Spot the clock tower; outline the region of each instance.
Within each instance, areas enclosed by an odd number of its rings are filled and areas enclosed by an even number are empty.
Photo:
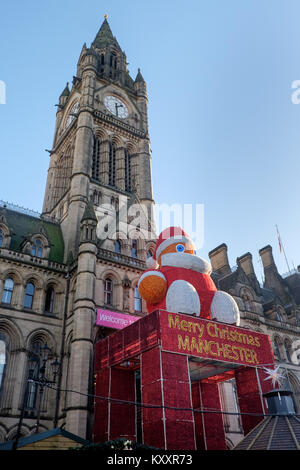
[[[126,237],[132,228],[130,224],[133,220],[137,221],[138,230],[146,232],[149,240],[149,230],[154,237],[152,219],[153,198],[152,193],[150,143],[148,132],[148,104],[146,84],[139,69],[135,79],[131,78],[127,66],[126,56],[113,35],[105,14],[104,22],[89,49],[84,43],[81,51],[71,89],[68,83],[59,98],[53,145],[50,155],[50,162],[43,207],[43,215],[58,219],[62,228],[65,245],[65,261],[70,257],[76,257],[79,244],[80,223],[88,202],[92,201],[98,222],[97,234],[106,247],[110,237],[115,238],[122,224],[122,237]],[[129,209],[141,203],[142,210]],[[113,218],[113,211],[116,216],[113,224],[109,223]]]
[[[66,429],[83,437],[89,435],[93,411],[93,405],[88,398],[93,382],[93,349],[96,341],[112,332],[96,323],[96,312],[100,308],[123,314],[142,316],[146,313],[146,306],[138,293],[137,284],[140,275],[146,268],[146,257],[152,255],[154,248],[155,230],[152,217],[154,201],[152,195],[150,143],[148,132],[148,104],[146,84],[139,69],[135,79],[128,73],[126,56],[105,19],[90,48],[83,44],[71,89],[68,83],[59,98],[53,144],[51,153],[43,207],[43,218],[53,217],[61,228],[64,241],[64,262],[67,266],[69,284],[65,309],[64,351],[68,351],[66,369],[67,373],[62,375],[62,387],[80,393],[71,393],[60,399],[59,423],[66,422]]]

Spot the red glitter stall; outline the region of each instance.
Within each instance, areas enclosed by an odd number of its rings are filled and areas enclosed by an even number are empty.
[[[94,442],[102,442],[120,437],[136,440],[141,440],[146,444],[161,449],[182,450],[205,449],[209,450],[226,449],[225,436],[218,383],[235,377],[242,422],[245,433],[249,432],[264,416],[253,416],[265,413],[262,394],[272,387],[270,382],[264,381],[265,375],[262,366],[275,364],[269,336],[234,326],[188,315],[172,313],[158,310],[97,343],[95,347],[95,366],[96,388],[94,428]]]

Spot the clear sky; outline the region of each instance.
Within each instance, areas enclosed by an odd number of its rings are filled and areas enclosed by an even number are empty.
[[[44,149],[51,149],[58,98],[68,80],[71,84],[83,42],[91,44],[107,12],[110,26],[120,45],[126,53],[131,75],[134,79],[139,66],[147,83],[149,99],[149,121],[151,142],[154,197],[157,203],[205,204],[204,245],[198,254],[206,258],[210,250],[224,242],[228,245],[230,265],[235,265],[237,257],[249,251],[253,254],[255,270],[261,282],[261,271],[258,250],[268,244],[273,246],[274,257],[280,272],[288,271],[284,257],[279,251],[275,225],[278,224],[290,267],[300,265],[299,186],[300,162],[300,106],[292,103],[292,82],[300,79],[300,0],[143,0],[73,0],[13,1],[1,4],[0,25],[0,80],[6,83],[6,104],[0,104],[0,199],[41,211],[50,155]]]

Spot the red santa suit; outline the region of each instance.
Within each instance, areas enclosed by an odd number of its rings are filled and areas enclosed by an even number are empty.
[[[162,265],[159,269],[146,271],[140,278],[140,282],[148,276],[157,276],[162,277],[166,280],[167,286],[167,293],[163,300],[155,304],[147,303],[147,309],[149,313],[158,309],[162,309],[176,313],[185,313],[211,319],[211,303],[215,293],[217,290],[215,285],[209,274],[209,264],[203,259],[191,254],[183,253],[171,253],[162,256]]]

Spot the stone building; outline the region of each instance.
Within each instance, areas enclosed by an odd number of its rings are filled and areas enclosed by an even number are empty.
[[[67,84],[59,98],[42,215],[7,204],[0,204],[0,443],[16,437],[28,377],[36,375],[36,352],[46,345],[50,348],[50,359],[47,363],[46,375],[50,373],[50,364],[56,357],[61,364],[54,389],[45,388],[40,401],[37,386],[31,382],[27,390],[21,433],[24,437],[35,432],[38,416],[40,432],[62,425],[69,432],[90,440],[93,421],[93,388],[93,346],[98,340],[114,331],[96,324],[96,308],[140,316],[147,313],[136,287],[140,274],[146,269],[145,261],[153,252],[156,234],[153,219],[153,202],[151,175],[151,154],[148,130],[147,95],[146,84],[139,69],[135,79],[130,76],[125,55],[113,34],[106,18],[90,47],[83,45],[71,89]],[[230,293],[237,300],[241,313],[241,326],[270,334],[278,362],[283,366],[287,380],[295,393],[296,406],[299,410],[299,388],[300,372],[297,343],[300,339],[300,272],[282,278],[277,271],[269,245],[260,251],[265,273],[264,287],[256,280],[250,253],[238,258],[235,270],[229,267],[226,245],[222,245],[209,253],[217,287]],[[229,449],[242,438],[243,433],[238,416],[223,415]],[[220,385],[224,410],[238,412],[233,381]]]

